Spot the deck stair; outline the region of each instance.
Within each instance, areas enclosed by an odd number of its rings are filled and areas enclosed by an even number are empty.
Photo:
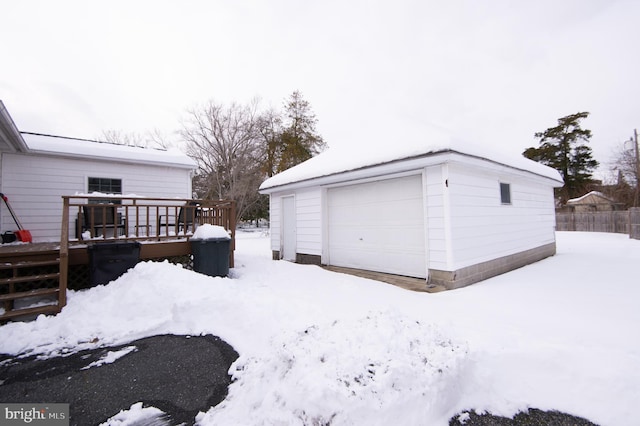
[[[19,317],[30,315],[57,313],[61,310],[60,267],[60,260],[57,258],[52,260],[23,261],[0,263],[0,307],[5,310],[0,315],[0,322]],[[41,298],[44,304],[27,307],[20,307],[18,301],[23,301],[27,298]],[[37,303],[38,299],[32,300]]]

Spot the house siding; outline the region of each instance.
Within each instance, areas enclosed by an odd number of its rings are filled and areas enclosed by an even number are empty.
[[[276,193],[270,194],[270,218],[271,250],[278,253],[282,248],[281,210],[282,206],[282,198],[288,196],[295,196],[295,212],[297,232],[296,233],[296,253],[317,256],[322,256],[322,202],[321,189],[317,187],[315,188],[307,189],[290,192]]]
[[[450,232],[449,228],[449,222],[445,212],[445,185],[446,178],[442,165],[438,165],[425,168],[426,184],[426,219],[427,233],[428,267],[443,270],[449,269],[447,243],[447,236]]]
[[[304,254],[322,256],[322,230],[321,225],[322,221],[321,196],[321,188],[313,188],[306,190],[296,192],[296,208],[297,234],[297,253]]]
[[[275,194],[270,194],[269,200],[270,202],[270,231],[271,249],[275,256],[275,252],[277,252],[277,257],[279,258],[281,247],[281,195]]]
[[[122,179],[122,189],[123,195],[133,194],[151,197],[168,197],[191,198],[191,183],[190,170],[170,167],[80,159],[76,159],[37,155],[4,153],[2,157],[2,190],[10,199],[11,204],[24,227],[30,230],[35,241],[59,241],[62,212],[62,201],[61,196],[87,192],[88,177],[100,177]],[[3,230],[15,229],[11,216],[4,213],[1,224]],[[72,230],[75,225],[75,217],[70,220]]]
[[[498,167],[492,168],[472,168],[467,165],[449,164],[448,187],[450,203],[451,237],[451,254],[452,262],[447,269],[453,270],[521,252],[555,242],[555,218],[553,200],[553,189],[550,185],[540,184],[535,177],[527,176]],[[511,204],[502,204],[500,196],[500,183],[509,183],[511,192]]]

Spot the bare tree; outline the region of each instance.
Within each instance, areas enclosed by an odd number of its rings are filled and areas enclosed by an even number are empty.
[[[140,147],[147,147],[144,139],[140,134],[132,132],[127,133],[119,130],[103,130],[101,139],[109,143],[121,145]]]
[[[193,184],[198,198],[209,199],[232,199],[236,201],[238,218],[243,217],[259,199],[258,188],[263,179],[258,126],[258,102],[254,101],[245,106],[235,103],[225,106],[212,101],[205,105],[188,111],[188,117],[180,133],[186,144],[188,154],[198,163],[198,172]]]
[[[625,195],[629,199],[628,204],[632,206],[638,206],[640,202],[639,198],[640,188],[640,162],[638,159],[638,151],[637,130],[633,137],[616,147],[613,156],[613,161],[611,165],[611,170],[618,175],[618,181],[624,181],[627,185],[629,194]]]
[[[146,133],[146,138],[151,145],[155,148],[167,150],[173,146],[173,144],[170,140],[169,136],[167,134],[156,128]]]
[[[205,199],[232,199],[236,201],[238,219],[256,219],[268,216],[268,197],[258,194],[259,186],[265,178],[314,156],[325,147],[325,143],[315,130],[316,119],[308,102],[296,90],[285,104],[285,113],[280,112],[272,108],[261,112],[257,98],[246,105],[235,103],[224,105],[211,101],[206,104],[187,111],[187,118],[183,123],[180,135],[186,144],[187,154],[197,162],[198,168],[193,181],[193,187],[197,197]]]
[[[613,161],[610,168],[617,174],[620,172],[628,183],[634,186],[637,180],[637,170],[636,166],[635,153],[633,149],[629,149],[624,146],[630,142],[626,142],[621,144],[614,149],[613,157]]]
[[[117,130],[104,130],[100,138],[99,139],[109,143],[120,145],[148,148],[164,149],[168,149],[172,144],[169,140],[168,136],[158,129],[154,129],[154,130],[146,132],[145,136],[134,132],[125,132]]]

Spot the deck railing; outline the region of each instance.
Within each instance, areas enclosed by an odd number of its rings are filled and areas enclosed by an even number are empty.
[[[197,227],[204,224],[223,226],[231,234],[230,266],[233,267],[233,255],[235,247],[235,202],[226,200],[219,201],[169,198],[130,197],[118,195],[102,195],[85,195],[63,196],[63,205],[60,248],[60,280],[59,307],[66,305],[66,291],[68,275],[69,244],[89,244],[110,241],[138,241],[155,242],[188,241]]]

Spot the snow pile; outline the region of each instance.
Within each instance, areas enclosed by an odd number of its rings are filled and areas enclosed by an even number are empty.
[[[164,420],[166,416],[164,412],[154,407],[143,407],[143,403],[135,403],[127,410],[123,410],[111,418],[106,422],[101,424],[100,426],[126,426],[149,425],[153,425],[158,426],[171,424],[172,423]]]
[[[274,419],[283,424],[393,424],[399,413],[411,408],[411,416],[423,425],[448,420],[447,412],[456,396],[467,353],[465,345],[453,343],[435,327],[390,311],[372,313],[363,318],[338,320],[285,332],[273,339],[268,357],[240,357],[232,367],[236,381],[231,387],[227,400],[198,420],[204,424],[271,424]]]
[[[166,334],[161,331],[166,329],[169,334],[200,334],[207,331],[206,315],[197,315],[205,328],[191,328],[187,322],[175,319],[182,309],[190,305],[197,306],[199,312],[204,313],[211,297],[217,293],[225,303],[227,299],[216,285],[224,279],[208,277],[166,262],[142,262],[115,281],[83,291],[68,291],[68,303],[61,313],[55,316],[40,315],[34,322],[12,323],[0,328],[1,352],[6,353],[36,355],[45,354],[54,356],[102,346],[115,346],[157,334]],[[29,338],[25,339],[23,333],[29,333]],[[211,303],[211,307],[215,308],[218,303]]]
[[[220,336],[241,354],[229,372],[235,377],[227,400],[199,415],[200,424],[311,424],[331,421],[332,425],[365,424],[422,424],[446,426],[450,417],[475,409],[509,417],[530,407],[560,411],[586,418],[600,425],[637,425],[636,407],[640,397],[640,340],[638,336],[640,288],[637,282],[637,266],[640,262],[640,242],[618,234],[558,233],[558,255],[463,289],[433,294],[410,292],[379,282],[332,272],[318,267],[271,260],[269,238],[257,232],[237,232],[234,279],[205,276],[165,262],[142,262],[114,282],[83,291],[70,291],[67,306],[56,316],[39,316],[36,321],[0,325],[0,353],[55,356],[87,349],[124,345],[141,338],[163,334]],[[120,415],[118,422],[141,414],[135,407]]]
[[[129,346],[117,351],[108,351],[107,354],[98,360],[91,363],[85,367],[81,368],[84,370],[94,367],[98,367],[103,365],[112,363],[116,361],[129,353],[137,351],[137,346]]]
[[[225,228],[221,226],[208,224],[202,224],[204,225],[199,225],[193,235],[192,239],[230,239],[229,232],[225,230]]]

